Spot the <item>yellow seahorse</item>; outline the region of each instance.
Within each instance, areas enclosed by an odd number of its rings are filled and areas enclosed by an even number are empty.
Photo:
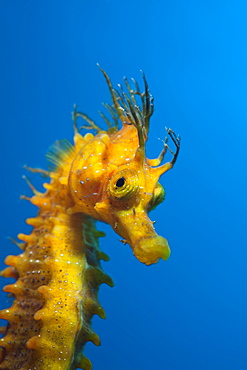
[[[0,318],[8,320],[7,326],[2,329],[0,369],[9,370],[19,369],[26,370],[72,370],[78,368],[86,370],[91,369],[91,363],[83,354],[82,350],[88,340],[99,346],[100,340],[91,327],[92,315],[97,314],[104,319],[105,313],[98,301],[97,294],[101,282],[113,286],[112,279],[101,270],[100,261],[109,259],[99,248],[98,238],[104,234],[95,229],[95,220],[106,222],[123,238],[123,242],[129,244],[138,260],[148,265],[169,257],[170,251],[167,240],[156,234],[153,223],[146,214],[164,200],[164,189],[158,181],[162,174],[173,167],[179,152],[180,140],[171,129],[166,129],[175,146],[175,153],[168,147],[167,140],[159,157],[151,160],[145,157],[145,149],[150,119],[153,113],[153,100],[144,75],[144,90],[143,94],[134,80],[134,90],[125,78],[126,92],[121,88],[114,90],[107,74],[101,69],[108,85],[113,102],[112,106],[106,105],[114,121],[114,125],[102,114],[108,126],[108,131],[103,131],[91,120],[85,114],[74,111],[74,146],[67,141],[57,141],[48,153],[48,157],[53,164],[53,168],[48,172],[37,169],[29,169],[34,172],[42,172],[51,178],[50,183],[44,183],[45,193],[40,193],[28,182],[35,194],[28,200],[39,208],[37,216],[25,221],[34,227],[30,235],[18,234],[18,238],[24,242],[18,244],[24,252],[17,256],[8,256],[5,261],[8,266],[0,275],[15,278],[15,282],[4,287],[4,291],[14,295],[15,299],[11,307],[0,312]],[[96,129],[97,135],[89,133],[82,137],[76,124],[79,116],[89,123],[82,128]],[[173,154],[172,160],[162,165],[161,163],[167,150]],[[123,125],[119,131],[117,126],[119,119]]]

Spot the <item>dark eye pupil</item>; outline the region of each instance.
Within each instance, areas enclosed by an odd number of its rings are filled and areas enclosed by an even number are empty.
[[[116,183],[117,188],[118,187],[122,187],[123,186],[125,182],[125,178],[123,177],[122,177],[118,179]]]

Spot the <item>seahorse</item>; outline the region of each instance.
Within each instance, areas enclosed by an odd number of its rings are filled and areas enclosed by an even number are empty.
[[[0,318],[8,321],[7,326],[2,328],[0,368],[6,370],[71,370],[76,369],[91,370],[92,363],[83,355],[83,348],[89,340],[96,345],[100,345],[100,339],[91,326],[92,317],[96,314],[104,319],[105,313],[98,300],[98,291],[100,284],[105,283],[113,287],[113,280],[101,269],[100,260],[108,260],[108,256],[100,250],[98,239],[105,234],[96,229],[95,222],[100,221],[107,223],[122,237],[123,244],[129,244],[136,258],[146,265],[154,264],[161,259],[165,260],[171,255],[167,239],[157,235],[153,223],[148,217],[148,213],[163,201],[165,192],[159,181],[160,176],[174,166],[179,152],[180,140],[171,129],[166,129],[175,146],[175,152],[169,149],[167,137],[160,155],[155,159],[147,159],[145,152],[145,146],[148,135],[149,123],[154,110],[153,98],[143,73],[144,92],[140,91],[137,81],[133,80],[134,88],[125,77],[125,88],[114,89],[106,72],[100,68],[106,80],[112,99],[112,105],[105,104],[113,120],[109,119],[102,113],[109,130],[103,130],[87,116],[75,109],[73,114],[74,126],[74,145],[65,140],[54,143],[47,155],[52,164],[50,171],[27,168],[31,171],[39,172],[50,177],[51,181],[43,184],[45,192],[41,193],[27,180],[34,193],[31,198],[23,197],[39,208],[37,216],[26,220],[33,228],[30,235],[19,234],[21,253],[16,256],[8,255],[5,262],[8,267],[1,272],[1,276],[15,278],[15,283],[4,286],[4,291],[15,297],[12,306],[0,312]],[[83,136],[79,133],[82,128],[95,129],[97,134],[87,133]],[[172,161],[162,164],[166,151],[172,152]],[[87,123],[78,129],[77,122],[82,117]]]

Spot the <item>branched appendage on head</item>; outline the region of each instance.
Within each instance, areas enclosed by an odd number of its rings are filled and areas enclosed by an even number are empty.
[[[167,137],[164,143],[164,147],[157,159],[147,159],[145,153],[145,144],[147,139],[150,120],[154,110],[153,98],[149,91],[148,84],[143,73],[144,87],[145,92],[141,93],[138,84],[133,79],[134,90],[125,77],[124,81],[127,89],[127,94],[120,85],[118,90],[114,89],[106,72],[101,69],[108,85],[113,102],[112,106],[106,105],[114,121],[113,125],[104,117],[111,128],[106,132],[99,129],[96,136],[92,135],[82,147],[73,162],[70,173],[68,182],[75,205],[69,212],[83,212],[99,220],[110,224],[117,233],[129,244],[138,260],[148,265],[155,263],[161,258],[165,260],[169,257],[170,251],[167,240],[156,234],[153,225],[147,214],[164,200],[164,189],[158,181],[161,175],[173,167],[177,159],[180,146],[180,140],[171,129],[167,129],[168,135],[175,145],[175,153],[169,148]],[[76,113],[75,119],[80,116],[88,121],[91,128],[99,128],[89,119],[84,114]],[[171,161],[161,164],[167,151],[171,153],[173,157]],[[117,120],[122,122],[122,128],[117,130]]]

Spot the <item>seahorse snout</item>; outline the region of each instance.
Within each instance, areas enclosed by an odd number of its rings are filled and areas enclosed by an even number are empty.
[[[117,212],[114,215],[114,225],[112,221],[111,223],[115,231],[123,238],[125,242],[129,244],[136,258],[141,262],[147,265],[150,265],[156,263],[161,259],[166,260],[170,257],[170,250],[167,239],[157,234],[154,228],[153,223],[149,218],[146,212],[141,208],[141,207],[135,209],[135,212],[131,212],[130,210]]]

